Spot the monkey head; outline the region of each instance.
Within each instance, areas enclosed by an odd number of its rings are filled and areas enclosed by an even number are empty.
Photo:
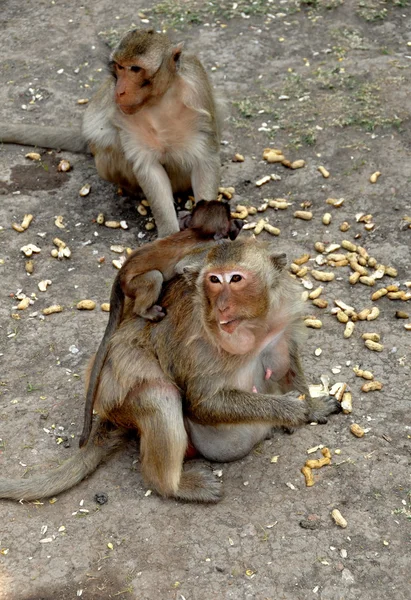
[[[198,273],[198,265],[193,264],[180,267],[180,271],[190,276],[197,270],[196,284],[202,303],[203,322],[213,338],[217,340],[223,349],[233,354],[244,354],[252,350],[256,345],[268,332],[270,325],[269,313],[275,303],[276,288],[283,273],[286,262],[285,254],[275,253],[269,244],[258,242],[252,239],[238,239],[232,242],[224,240],[215,245],[208,253],[205,263]]]
[[[115,80],[115,101],[120,110],[127,115],[133,114],[149,101],[154,101],[162,96],[169,87],[178,69],[183,44],[173,45],[165,34],[157,33],[152,30],[135,30],[131,31],[124,37],[113,51],[109,65],[112,74]]]

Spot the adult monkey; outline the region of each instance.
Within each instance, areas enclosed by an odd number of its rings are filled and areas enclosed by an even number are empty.
[[[213,460],[227,461],[241,458],[276,425],[294,427],[312,420],[324,422],[329,414],[338,410],[338,402],[333,398],[311,400],[299,360],[298,349],[302,327],[299,287],[285,270],[285,255],[275,255],[268,245],[252,239],[216,243],[201,262],[194,259],[179,266],[184,274],[168,283],[160,302],[167,308],[167,316],[158,323],[148,322],[130,315],[125,318],[110,344],[109,354],[101,375],[95,409],[99,415],[88,443],[58,469],[26,480],[0,479],[0,498],[23,499],[27,500],[54,495],[73,486],[94,470],[103,457],[118,446],[121,433],[134,428],[140,435],[140,456],[142,473],[148,484],[162,495],[188,501],[217,502],[221,496],[221,485],[210,470],[183,470],[183,462],[189,440],[204,457]],[[292,387],[305,395],[305,402],[286,392]]]
[[[196,201],[217,199],[220,177],[220,118],[209,79],[201,63],[195,56],[182,54],[182,43],[174,46],[165,34],[135,29],[126,34],[111,54],[109,65],[111,74],[103,83],[85,112],[82,133],[65,129],[4,123],[0,124],[0,141],[5,142],[56,148],[77,152],[85,151],[88,145],[94,155],[97,171],[102,178],[119,185],[132,192],[141,188],[150,204],[156,222],[159,238],[180,230],[174,208],[173,192],[184,191],[192,187]]]
[[[91,432],[93,407],[99,379],[107,354],[110,340],[122,320],[127,299],[132,299],[132,312],[146,319],[156,321],[165,316],[163,309],[157,304],[163,283],[174,277],[177,263],[186,255],[193,251],[205,253],[206,242],[228,238],[235,240],[244,225],[242,221],[231,218],[229,203],[213,200],[198,202],[189,216],[184,230],[142,246],[131,254],[120,270],[113,283],[110,299],[110,313],[108,323],[94,360],[87,389],[84,424],[79,444],[81,448],[87,441]]]

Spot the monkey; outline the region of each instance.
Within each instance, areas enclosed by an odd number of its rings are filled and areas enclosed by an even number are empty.
[[[124,309],[126,297],[133,299],[133,313],[149,320],[158,320],[165,316],[161,306],[155,304],[160,295],[163,282],[172,278],[176,264],[188,253],[194,249],[204,252],[204,245],[207,241],[228,238],[235,239],[241,230],[243,222],[237,219],[232,219],[229,204],[215,200],[207,201],[202,200],[195,205],[185,225],[189,228],[166,237],[144,245],[133,252],[121,268],[113,283],[110,300],[110,311],[109,320],[93,364],[86,395],[84,424],[79,443],[80,448],[87,442],[91,431],[94,400],[98,381],[108,350],[109,340],[120,324]]]
[[[82,132],[48,127],[1,123],[0,128],[0,141],[56,148],[76,152],[84,152],[88,146],[94,156],[96,168],[101,177],[133,193],[141,189],[150,204],[160,238],[180,230],[174,207],[173,193],[193,189],[196,201],[217,199],[220,179],[220,132],[222,119],[221,108],[215,98],[207,73],[197,57],[183,53],[183,43],[174,45],[165,34],[147,30],[133,29],[125,35],[111,53],[109,64],[110,73],[88,105],[83,120]]]
[[[127,431],[137,431],[140,439],[140,459],[143,478],[158,494],[180,500],[212,503],[221,500],[222,486],[211,470],[203,468],[183,469],[184,456],[189,442],[208,460],[225,462],[239,459],[249,453],[256,443],[265,438],[272,426],[297,427],[317,418],[324,419],[339,408],[336,398],[311,398],[299,359],[300,336],[303,327],[299,286],[285,270],[285,255],[278,255],[268,243],[241,236],[233,241],[225,240],[214,242],[205,257],[189,256],[177,265],[180,274],[165,284],[160,301],[166,309],[166,316],[158,322],[144,320],[129,311],[112,337],[98,385],[95,408],[98,416],[87,444],[59,468],[31,478],[14,480],[0,479],[0,498],[30,500],[50,496],[72,487],[93,471],[101,460],[120,446]],[[266,359],[274,366],[270,378],[266,377]],[[297,391],[306,399],[296,398]]]

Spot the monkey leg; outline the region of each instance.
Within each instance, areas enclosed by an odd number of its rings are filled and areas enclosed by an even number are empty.
[[[134,313],[148,320],[157,321],[164,317],[165,313],[160,306],[155,304],[159,297],[164,279],[162,273],[157,270],[153,270],[133,278],[128,287],[132,287],[135,295],[134,308]]]
[[[261,441],[267,438],[272,430],[272,425],[265,423],[248,424],[207,426],[198,424],[187,419],[186,423],[192,444],[198,451],[203,456],[209,460],[220,462],[228,462],[238,460],[249,454],[253,447]]]
[[[220,183],[220,159],[217,151],[214,155],[207,156],[207,159],[196,164],[193,168],[191,178],[192,186],[196,202],[202,199],[207,200],[213,200],[217,198],[218,194],[218,190]]]
[[[137,391],[136,396],[127,398],[128,402],[139,408],[136,417],[140,434],[140,456],[143,478],[161,495],[186,501],[209,502],[217,502],[221,497],[221,484],[213,473],[207,469],[191,469],[183,472],[183,462],[188,442],[187,435],[184,424],[180,394],[176,388],[166,382],[156,381],[151,381]]]

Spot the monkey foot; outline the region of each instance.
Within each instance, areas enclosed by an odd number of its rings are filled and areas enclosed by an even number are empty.
[[[142,316],[148,320],[155,321],[153,322],[159,321],[166,316],[166,313],[162,307],[158,305],[154,305],[148,309]]]
[[[308,418],[308,422],[315,422],[319,424],[327,424],[327,418],[330,414],[341,412],[341,404],[336,398],[332,396],[324,397],[317,398],[312,400],[312,404],[310,412]]]
[[[175,494],[176,498],[185,501],[189,501],[209,503],[217,503],[222,497],[222,483],[214,474],[210,468],[194,469],[195,468],[182,472],[179,488]]]

